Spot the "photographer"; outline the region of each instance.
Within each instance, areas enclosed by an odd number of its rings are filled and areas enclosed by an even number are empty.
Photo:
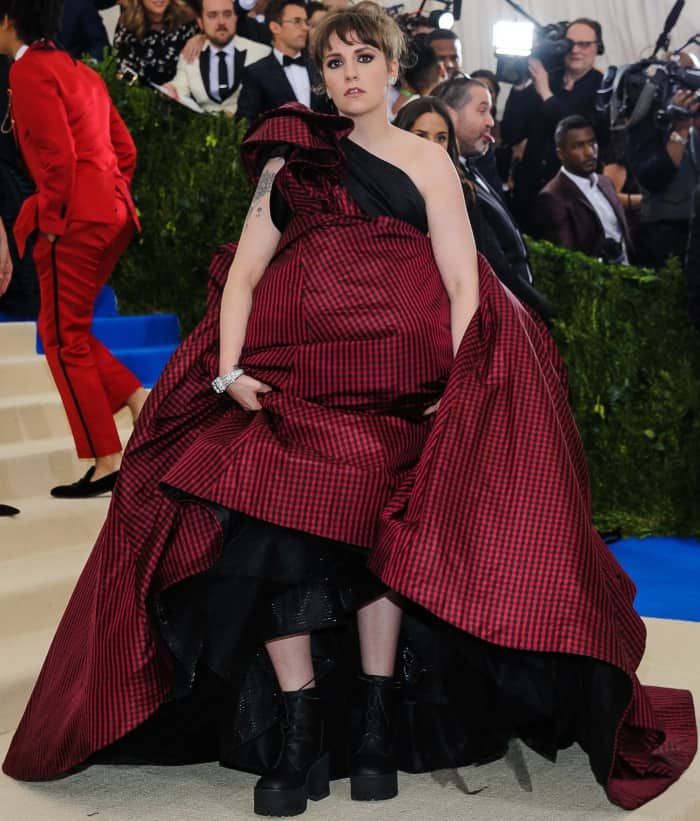
[[[639,249],[640,262],[651,267],[660,268],[669,256],[685,257],[693,191],[700,182],[700,101],[692,91],[681,89],[672,97],[671,122],[665,129],[659,127],[652,116],[648,116],[627,131],[627,151],[630,167],[643,189],[642,207],[640,216]]]
[[[501,137],[507,145],[514,146],[526,139],[527,143],[524,155],[515,172],[514,181],[513,208],[523,230],[528,229],[533,201],[540,190],[558,171],[559,166],[554,147],[554,133],[557,123],[566,117],[576,114],[583,115],[593,124],[599,144],[604,145],[608,131],[606,120],[596,112],[596,95],[602,81],[602,74],[594,68],[596,57],[604,52],[601,27],[598,22],[587,18],[580,18],[567,25],[566,36],[572,43],[572,49],[565,55],[563,68],[548,72],[540,60],[533,58],[529,60],[530,79],[513,87],[507,101],[501,126]]]

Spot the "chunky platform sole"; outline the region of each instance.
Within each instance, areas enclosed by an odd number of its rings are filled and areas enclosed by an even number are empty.
[[[318,801],[328,797],[330,793],[329,778],[329,756],[325,753],[309,770],[305,784],[299,787],[282,790],[261,789],[256,787],[254,791],[254,812],[259,815],[277,817],[285,817],[303,814],[307,807],[307,800]]]
[[[363,775],[351,775],[350,779],[351,799],[357,801],[374,801],[387,800],[395,797],[398,793],[398,783],[397,772],[392,773]]]

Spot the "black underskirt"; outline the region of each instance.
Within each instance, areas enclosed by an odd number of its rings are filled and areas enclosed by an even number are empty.
[[[151,604],[152,619],[173,660],[169,697],[153,716],[123,738],[93,756],[88,763],[144,763],[177,764],[216,760],[228,767],[261,774],[275,763],[281,739],[279,687],[263,642],[286,635],[310,631],[317,683],[323,699],[326,723],[325,743],[331,754],[332,777],[343,777],[348,773],[350,727],[357,719],[354,694],[360,660],[355,610],[384,594],[388,589],[366,569],[367,550],[278,526],[235,512],[216,507],[225,535],[221,557],[211,568],[162,592]],[[631,697],[631,681],[622,671],[600,660],[566,654],[529,652],[500,647],[458,630],[410,602],[405,602],[395,673],[402,690],[398,735],[399,767],[406,772],[421,772],[487,762],[502,756],[514,736],[553,761],[557,751],[577,742],[587,751],[596,780],[604,784],[610,772],[617,726]]]

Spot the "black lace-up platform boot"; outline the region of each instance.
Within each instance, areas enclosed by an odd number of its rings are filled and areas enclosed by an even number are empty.
[[[395,797],[398,793],[398,786],[395,747],[395,735],[398,687],[392,677],[361,675],[360,679],[362,690],[362,710],[359,728],[359,735],[353,748],[351,763],[351,799],[359,801],[385,800]]]
[[[273,769],[258,780],[254,792],[254,810],[256,814],[279,817],[299,815],[305,812],[308,799],[317,801],[329,796],[329,754],[322,754],[323,729],[322,706],[317,689],[309,689],[282,693],[286,714],[283,730],[283,743],[279,759]]]

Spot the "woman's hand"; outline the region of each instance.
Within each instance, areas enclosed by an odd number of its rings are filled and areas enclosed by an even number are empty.
[[[227,388],[227,394],[242,407],[245,411],[258,411],[262,408],[257,395],[261,393],[266,393],[272,390],[271,386],[261,382],[247,375],[243,374]]]
[[[193,64],[199,57],[207,38],[205,34],[200,33],[192,36],[185,44],[183,48],[182,53],[187,63]]]

